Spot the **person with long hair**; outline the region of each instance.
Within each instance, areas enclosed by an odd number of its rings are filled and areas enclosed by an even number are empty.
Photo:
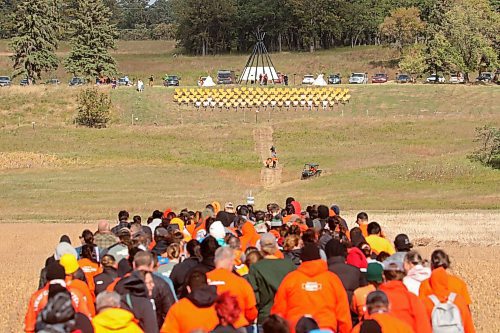
[[[234,326],[235,321],[236,322],[240,315],[241,309],[239,305],[238,300],[235,296],[231,296],[229,292],[225,292],[219,296],[215,303],[215,308],[219,322],[218,326],[211,333],[240,333]]]

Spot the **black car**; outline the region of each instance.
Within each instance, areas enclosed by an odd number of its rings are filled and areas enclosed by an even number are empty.
[[[6,76],[0,76],[0,87],[9,86],[11,85],[11,81],[10,77]]]
[[[69,85],[70,86],[76,86],[83,85],[85,84],[85,80],[83,78],[79,77],[74,77],[70,80]]]
[[[328,84],[340,84],[342,83],[340,74],[332,74],[328,76]]]
[[[235,73],[234,71],[228,70],[219,70],[217,74],[217,84],[233,84],[236,82]]]
[[[492,82],[493,78],[493,74],[490,72],[482,72],[476,79],[476,81],[481,82]]]
[[[167,87],[170,86],[179,86],[179,83],[180,79],[178,76],[174,75],[168,75],[164,80],[163,85]]]
[[[408,83],[412,82],[412,80],[410,76],[406,74],[399,74],[396,79],[396,82],[399,83]]]

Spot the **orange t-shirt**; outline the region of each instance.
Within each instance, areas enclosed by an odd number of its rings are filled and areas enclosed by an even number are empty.
[[[225,292],[228,292],[237,298],[242,313],[234,324],[235,328],[239,328],[247,326],[255,320],[258,314],[255,295],[252,287],[247,280],[225,269],[217,268],[207,273],[207,278],[210,285],[216,286],[218,295],[220,295]]]
[[[368,295],[372,292],[376,290],[375,286],[371,284],[365,285],[367,286],[357,288],[354,292],[353,295],[351,304],[351,308],[352,312],[356,313],[361,318],[364,314],[366,311],[366,299]]]
[[[94,277],[99,274],[102,273],[103,269],[102,268],[99,264],[92,261],[86,258],[84,258],[77,261],[80,267],[83,271],[85,275],[89,289],[90,289],[93,299],[94,303],[95,301],[95,292]]]
[[[172,306],[169,310],[159,333],[190,333],[198,329],[205,331],[211,331],[220,323],[214,305],[205,308],[197,307],[189,300],[187,298],[183,298]]]

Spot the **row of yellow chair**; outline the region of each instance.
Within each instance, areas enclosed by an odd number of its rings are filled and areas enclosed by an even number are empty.
[[[268,89],[239,87],[226,89],[216,88],[208,89],[204,88],[196,89],[192,89],[184,88],[176,89],[173,97],[174,101],[181,105],[184,104],[192,104],[197,107],[203,106],[206,107],[243,107],[262,106],[281,107],[300,106],[305,107],[320,106],[327,107],[339,103],[344,103],[349,102],[351,96],[348,89],[343,89],[331,87],[305,88],[272,88]]]

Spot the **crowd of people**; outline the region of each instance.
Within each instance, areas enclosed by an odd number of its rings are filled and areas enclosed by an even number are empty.
[[[130,217],[127,211],[119,211],[117,224],[111,226],[108,221],[99,221],[96,231],[84,230],[77,245],[64,234],[41,270],[39,288],[31,295],[25,318],[24,332],[70,332],[223,333],[347,333],[351,332],[376,333],[413,333],[475,332],[470,307],[472,302],[465,282],[448,272],[451,262],[445,251],[438,249],[427,260],[414,249],[407,234],[399,234],[391,242],[379,223],[370,221],[366,213],[360,211],[354,225],[350,230],[338,206],[312,205],[303,210],[299,202],[290,196],[283,207],[274,203],[268,204],[265,210],[254,210],[254,206],[213,202],[200,211],[155,210],[146,222],[139,216]]]

